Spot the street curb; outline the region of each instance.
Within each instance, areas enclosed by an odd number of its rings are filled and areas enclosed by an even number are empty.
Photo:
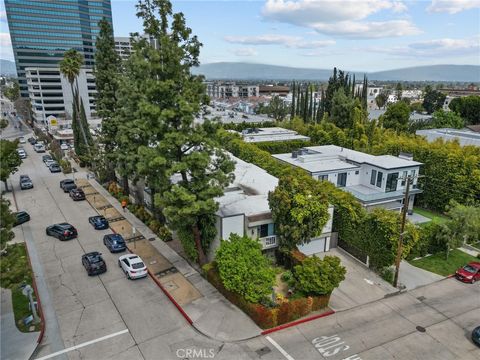
[[[45,325],[45,320],[40,297],[37,287],[35,276],[31,262],[30,256],[27,243],[25,240],[25,247],[27,252],[27,256],[29,263],[30,268],[32,272],[32,283],[35,293],[39,312],[42,323],[39,336],[37,340],[37,347],[41,342],[43,338],[45,331],[46,323]],[[18,205],[16,199],[15,192],[13,188],[13,183],[12,185],[12,193],[16,209],[17,209],[18,212]],[[36,352],[36,348],[32,354]],[[23,228],[22,231],[23,233]]]
[[[265,335],[282,330],[292,327],[297,325],[315,320],[320,318],[329,316],[336,313],[333,309],[324,313],[301,319],[284,324],[265,330],[261,332],[261,335]]]

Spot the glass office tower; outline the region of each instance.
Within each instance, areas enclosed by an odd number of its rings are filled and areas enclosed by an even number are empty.
[[[73,48],[83,54],[85,67],[92,68],[94,64],[95,40],[99,31],[98,22],[104,17],[112,23],[111,5],[110,0],[98,0],[94,1],[80,0],[4,0],[11,39],[22,97],[29,97],[25,69],[33,67],[42,68],[57,67],[65,51]]]

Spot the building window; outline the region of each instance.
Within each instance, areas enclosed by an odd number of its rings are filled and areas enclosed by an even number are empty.
[[[355,170],[355,175],[358,175],[359,173],[358,169],[356,172]]]
[[[270,236],[265,239],[265,246],[271,246],[276,244],[276,237],[274,236]]]
[[[408,171],[403,171],[401,186],[403,187],[405,186],[408,174]]]
[[[375,185],[376,180],[377,172],[376,170],[372,170],[370,182],[371,185]]]
[[[264,224],[259,226],[258,229],[259,237],[261,238],[269,236],[275,235],[275,224],[273,223],[269,223],[271,224]]]
[[[345,187],[346,186],[347,174],[348,173],[339,173],[337,179],[337,186],[341,187]]]
[[[392,192],[397,190],[398,173],[392,173],[387,175],[386,188],[386,192]]]
[[[328,175],[319,175],[318,178],[318,180],[327,181],[328,179]]]
[[[382,187],[382,181],[383,173],[379,171],[378,171],[377,175],[376,186],[378,187]]]

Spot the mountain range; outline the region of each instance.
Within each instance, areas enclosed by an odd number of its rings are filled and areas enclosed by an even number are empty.
[[[327,81],[332,73],[332,69],[320,69],[291,67],[252,63],[232,62],[221,62],[204,64],[192,69],[193,74],[202,74],[209,80],[220,80],[224,79],[241,80],[298,80]],[[457,82],[480,82],[480,66],[476,65],[432,65],[428,66],[421,66],[366,73],[369,80],[390,81],[434,81]],[[0,59],[0,75],[16,76],[16,70],[15,63],[11,61]],[[364,72],[354,71],[348,71],[349,73],[355,74],[357,79],[363,78]]]
[[[16,69],[15,62],[14,62],[7,60],[0,59],[0,75],[11,76],[16,76]]]
[[[192,72],[196,74],[201,74],[210,80],[230,79],[235,80],[302,80],[325,81],[332,75],[332,69],[323,69],[301,68],[261,64],[236,62],[220,62],[200,65],[198,68],[194,68]],[[367,72],[366,74],[369,80],[394,81],[431,81],[466,82],[480,82],[480,66],[474,65],[432,65],[430,66],[421,66],[398,69],[376,72]],[[355,74],[357,79],[363,78],[364,72],[354,71],[348,71],[349,73]]]

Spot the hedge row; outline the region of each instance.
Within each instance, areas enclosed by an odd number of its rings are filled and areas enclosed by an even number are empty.
[[[248,302],[239,295],[225,289],[222,283],[214,262],[203,267],[206,279],[221,292],[230,302],[234,304],[246,313],[257,325],[263,329],[267,329],[290,322],[307,315],[312,312],[326,308],[328,306],[330,295],[314,297],[300,298],[284,302],[276,307],[267,307],[261,304],[255,304]]]

